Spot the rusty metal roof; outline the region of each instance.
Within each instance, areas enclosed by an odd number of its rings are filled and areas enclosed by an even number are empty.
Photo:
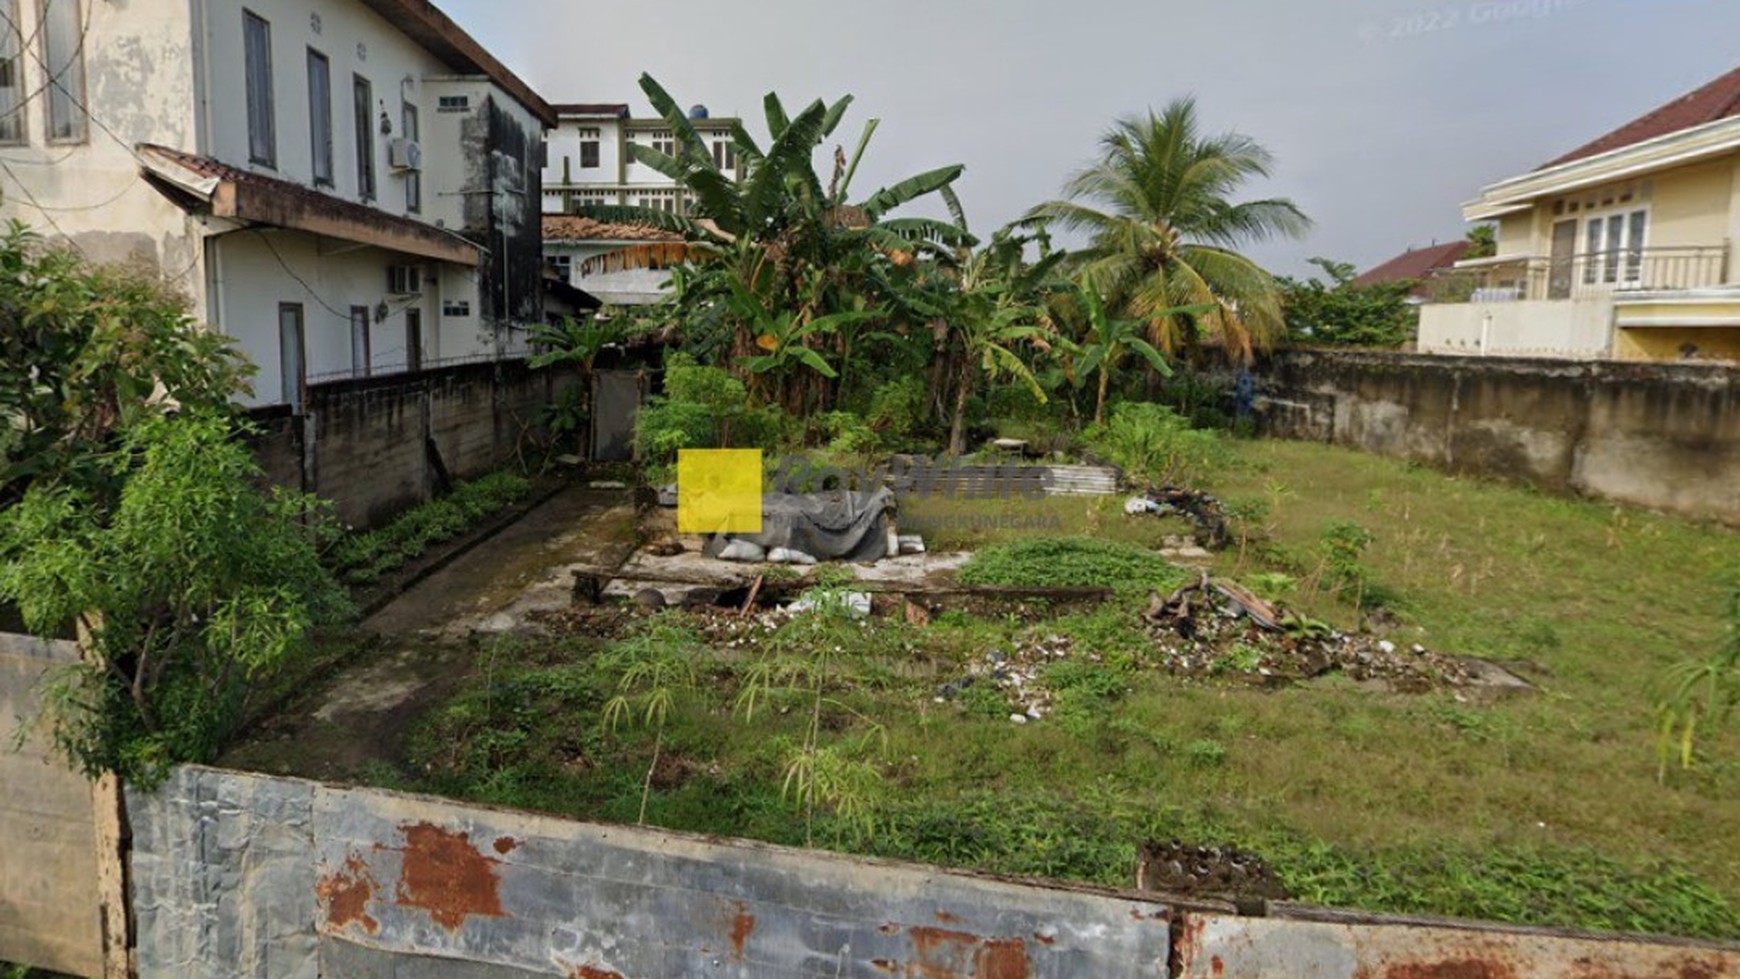
[[[395,250],[418,256],[473,266],[480,264],[481,248],[459,236],[419,221],[334,196],[293,182],[240,169],[217,160],[146,142],[137,146],[146,179],[183,208],[205,210],[215,216],[304,231]]]
[[[565,241],[624,241],[673,242],[683,240],[679,234],[652,227],[629,224],[609,223],[578,215],[543,215],[542,220],[542,232],[544,240]]]

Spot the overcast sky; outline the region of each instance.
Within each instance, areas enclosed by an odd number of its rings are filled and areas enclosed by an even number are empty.
[[[1740,2],[1725,0],[913,0],[756,0],[734,3],[697,0],[438,0],[441,6],[552,102],[623,101],[649,112],[635,81],[643,70],[654,74],[682,104],[705,103],[715,116],[739,114],[763,137],[761,96],[774,89],[792,109],[816,97],[857,96],[840,134],[851,140],[872,115],[884,120],[854,186],[862,197],[878,184],[951,162],[967,165],[958,187],[975,230],[986,233],[1057,193],[1065,177],[1093,157],[1097,139],[1112,119],[1194,93],[1210,128],[1240,130],[1266,144],[1278,157],[1275,178],[1249,196],[1290,196],[1315,220],[1317,229],[1304,241],[1255,245],[1249,252],[1278,272],[1300,272],[1309,256],[1324,255],[1369,266],[1405,248],[1463,235],[1458,207],[1487,183],[1526,171],[1740,64]]]

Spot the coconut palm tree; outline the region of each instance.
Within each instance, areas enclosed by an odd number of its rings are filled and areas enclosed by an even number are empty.
[[[1088,234],[1089,245],[1074,255],[1076,269],[1089,289],[1105,297],[1124,315],[1142,321],[1152,345],[1169,354],[1206,340],[1220,342],[1231,356],[1243,359],[1284,332],[1279,290],[1272,276],[1235,249],[1276,236],[1299,237],[1311,222],[1286,198],[1234,202],[1233,197],[1246,181],[1269,176],[1273,158],[1265,148],[1243,134],[1204,135],[1193,98],[1172,101],[1161,112],[1122,119],[1102,138],[1103,159],[1074,176],[1066,186],[1067,199],[1040,204],[1025,219]],[[1212,306],[1208,312],[1184,314],[1179,307]]]

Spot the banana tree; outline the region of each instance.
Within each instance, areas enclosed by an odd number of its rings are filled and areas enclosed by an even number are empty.
[[[1163,377],[1170,377],[1171,371],[1164,354],[1144,337],[1146,324],[1143,320],[1116,318],[1110,315],[1101,296],[1091,287],[1077,286],[1076,293],[1086,320],[1086,332],[1074,346],[1077,357],[1074,366],[1078,381],[1097,374],[1097,390],[1094,424],[1103,423],[1110,379],[1131,354],[1135,354]],[[1160,312],[1166,316],[1196,316],[1212,311],[1213,303],[1169,308]]]
[[[741,287],[756,296],[758,309],[792,311],[794,329],[818,318],[888,305],[881,289],[900,277],[878,273],[972,242],[963,230],[948,222],[919,217],[893,218],[888,215],[904,204],[949,187],[963,172],[959,165],[929,170],[855,200],[850,191],[878,121],[872,118],[863,128],[851,153],[836,147],[831,176],[825,184],[813,161],[814,150],[835,134],[852,102],[850,95],[830,104],[815,100],[793,115],[773,93],[763,103],[771,141],[764,149],[737,123],[731,138],[744,166],[742,179],[722,170],[678,103],[652,77],[642,75],[641,88],[675,135],[670,154],[637,143],[630,150],[635,159],[681,184],[694,198],[685,214],[673,214],[648,208],[598,205],[582,208],[582,213],[600,220],[656,227],[682,235],[681,256],[689,265],[675,274],[674,312],[686,330],[716,349],[714,355],[747,371],[751,358],[767,356],[756,342],[767,334],[751,310],[731,300]],[[832,322],[827,338],[812,330],[804,346],[812,350],[825,339],[839,359],[852,349],[853,326],[876,317],[856,317]],[[672,253],[665,245],[656,256],[647,251],[646,262],[668,261]],[[633,265],[642,249],[628,249],[619,260]]]

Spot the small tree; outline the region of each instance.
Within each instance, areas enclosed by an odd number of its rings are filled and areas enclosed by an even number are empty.
[[[130,428],[103,467],[122,489],[112,509],[97,493],[58,483],[38,483],[14,506],[0,512],[0,598],[17,604],[31,632],[48,637],[76,630],[85,659],[51,676],[43,716],[59,749],[88,777],[110,770],[148,786],[159,780],[174,762],[213,760],[241,718],[251,682],[285,664],[314,627],[345,614],[348,604],[318,560],[318,522],[304,523],[314,501],[297,493],[262,491],[263,474],[225,415],[208,413],[149,419]]]
[[[314,518],[311,497],[262,491],[264,476],[242,443],[229,404],[254,369],[226,338],[202,329],[187,316],[185,301],[149,273],[88,263],[70,252],[50,248],[16,222],[0,236],[0,600],[16,604],[30,630],[44,637],[78,636],[84,661],[50,676],[41,721],[76,768],[92,776],[109,770],[149,785],[177,761],[210,761],[240,720],[251,681],[286,663],[315,624],[344,614],[346,602],[318,561],[317,542],[325,523]]]

